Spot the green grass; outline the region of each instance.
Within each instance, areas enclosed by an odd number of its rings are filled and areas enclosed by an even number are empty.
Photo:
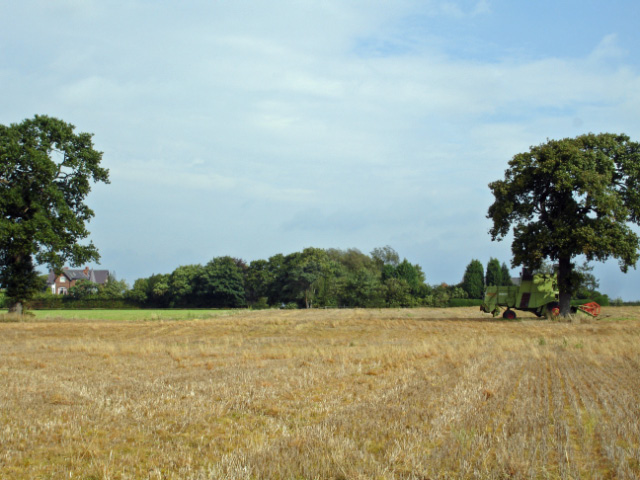
[[[215,317],[233,315],[239,311],[235,310],[203,309],[150,309],[128,310],[108,310],[37,310],[31,311],[35,316],[35,320],[76,320],[80,319],[95,320],[120,321],[143,321],[176,320],[203,319]]]

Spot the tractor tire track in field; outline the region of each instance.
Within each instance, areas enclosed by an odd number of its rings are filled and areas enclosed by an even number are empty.
[[[502,385],[502,390],[499,394],[485,389],[483,407],[490,419],[489,424],[484,425],[484,434],[488,448],[484,450],[480,448],[474,448],[474,453],[469,462],[472,468],[478,471],[490,471],[493,464],[503,463],[508,455],[502,452],[504,444],[509,442],[509,435],[505,426],[511,421],[515,403],[521,389],[521,384],[526,373],[525,365],[514,362],[513,366],[514,374],[506,377],[512,380]],[[482,430],[482,425],[478,425],[478,429]]]
[[[638,406],[634,399],[634,393],[638,387],[634,384],[637,380],[632,376],[619,374],[615,365],[609,365],[605,368],[599,366],[587,369],[581,383],[589,393],[589,397],[597,414],[598,421],[594,427],[594,434],[601,445],[601,455],[608,461],[611,471],[621,478],[636,478],[637,473],[640,466],[640,447],[638,443]]]
[[[615,466],[606,455],[603,446],[601,437],[597,432],[598,425],[603,422],[607,423],[611,420],[607,411],[596,400],[596,392],[588,386],[588,374],[592,369],[578,364],[576,357],[570,357],[563,367],[563,372],[566,378],[574,400],[573,404],[575,417],[578,421],[580,439],[584,447],[585,463],[589,468],[585,471],[597,478],[601,475],[608,476],[615,470]]]
[[[594,473],[594,458],[597,460],[601,458],[598,454],[598,451],[591,446],[583,423],[584,405],[578,394],[574,383],[572,379],[572,372],[569,372],[565,363],[561,362],[557,367],[557,373],[559,377],[562,390],[563,410],[566,421],[566,425],[567,437],[565,447],[565,455],[568,468],[572,475],[578,478],[584,478]]]

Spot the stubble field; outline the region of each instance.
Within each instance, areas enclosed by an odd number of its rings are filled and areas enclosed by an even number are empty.
[[[602,320],[577,323],[544,322],[529,316],[518,322],[495,321],[473,309],[261,311],[227,314],[204,320],[111,321],[91,319],[38,319],[23,323],[0,323],[0,479],[88,479],[317,479],[538,478],[631,479],[640,477],[640,308],[604,308]]]

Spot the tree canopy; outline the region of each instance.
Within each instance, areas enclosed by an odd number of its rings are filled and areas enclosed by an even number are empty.
[[[501,265],[498,259],[494,258],[490,258],[487,267],[485,279],[485,286],[502,286],[502,272]]]
[[[502,240],[513,228],[512,265],[535,269],[546,259],[558,264],[558,278],[561,314],[565,315],[569,312],[571,295],[577,290],[573,259],[583,255],[587,261],[603,261],[612,257],[618,260],[623,273],[638,260],[639,239],[628,223],[640,223],[640,145],[623,134],[602,133],[548,141],[513,157],[503,179],[488,184],[495,198],[486,215],[494,222],[490,232],[492,240]]]
[[[0,125],[0,284],[6,288],[12,311],[20,312],[23,301],[31,297],[38,285],[35,264],[43,264],[58,272],[68,262],[75,266],[99,258],[98,250],[91,242],[79,243],[90,235],[85,225],[95,214],[83,201],[91,189],[91,181],[109,183],[108,171],[100,166],[102,154],[93,148],[92,135],[88,133],[74,133],[74,126],[52,117],[37,115],[18,124]]]
[[[154,274],[148,279],[137,279],[125,297],[139,305],[158,307],[164,306],[237,308],[247,306],[258,308],[277,306],[308,308],[319,307],[407,307],[423,305],[446,306],[450,299],[466,296],[459,288],[446,286],[433,288],[425,283],[425,276],[420,266],[400,258],[396,251],[387,246],[374,251],[369,256],[356,249],[349,250],[309,248],[286,255],[276,254],[266,260],[255,260],[247,264],[241,260],[228,257],[215,257],[206,266],[196,265],[179,266],[170,274]]]
[[[482,299],[484,295],[484,268],[482,264],[479,260],[473,259],[466,268],[461,285],[461,287],[467,294],[469,299]]]

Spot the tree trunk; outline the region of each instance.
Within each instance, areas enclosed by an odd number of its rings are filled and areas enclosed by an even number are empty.
[[[571,282],[571,277],[573,266],[570,257],[561,257],[559,260],[558,281],[559,293],[559,301],[560,315],[564,317],[570,314],[571,306],[572,287]]]
[[[22,315],[23,311],[23,304],[19,301],[16,302],[10,305],[9,309],[9,313],[20,315]]]

